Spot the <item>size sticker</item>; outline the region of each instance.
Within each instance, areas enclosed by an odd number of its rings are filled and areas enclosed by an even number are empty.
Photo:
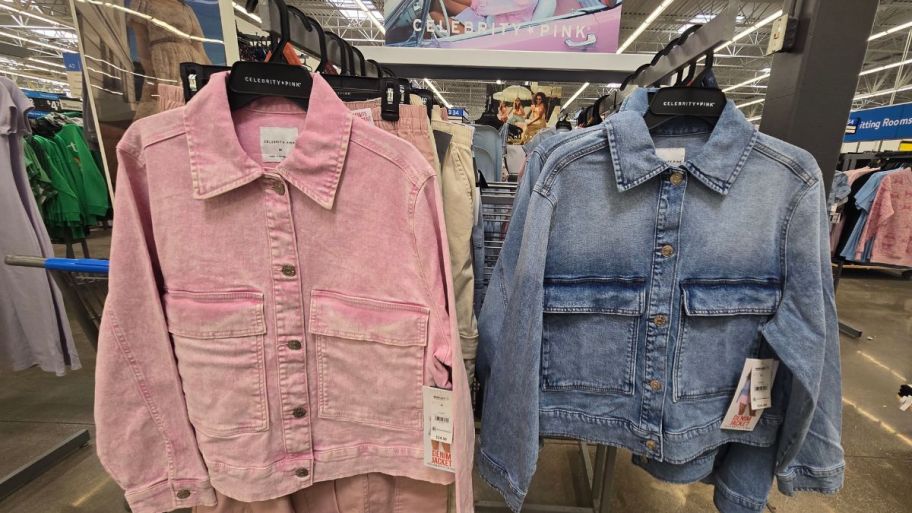
[[[747,358],[735,393],[720,428],[725,429],[747,431],[753,431],[763,412],[763,409],[754,408],[752,403],[753,387],[753,368],[758,367],[765,368],[770,370],[761,370],[761,382],[758,386],[761,390],[765,389],[768,397],[778,364],[778,361],[767,359],[757,359]],[[760,398],[760,390],[758,390],[758,398]]]
[[[686,156],[686,148],[657,148],[656,151],[657,156],[661,159],[672,165],[679,166],[684,163]]]
[[[282,127],[260,127],[260,137],[261,153],[263,162],[281,162],[288,156],[294,147],[298,136],[298,128],[292,127],[288,128]]]
[[[424,464],[430,467],[455,473],[452,457],[453,429],[452,402],[452,391],[426,386],[423,389],[424,432]]]
[[[372,125],[375,125],[372,116],[372,108],[365,108],[363,109],[357,109],[351,111],[355,116],[362,119],[366,121]]]
[[[771,390],[775,374],[778,368],[778,361],[771,359],[764,359],[760,360],[755,360],[751,372],[751,408],[755,410],[761,410],[771,406]]]

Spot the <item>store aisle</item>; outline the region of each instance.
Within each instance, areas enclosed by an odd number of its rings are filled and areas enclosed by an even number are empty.
[[[894,396],[901,382],[912,382],[912,284],[880,271],[846,271],[837,296],[841,319],[866,332],[860,341],[844,337],[842,345],[845,407],[843,440],[848,464],[846,489],[834,499],[806,493],[793,500],[774,493],[769,509],[778,513],[818,512],[825,513],[906,513],[912,503],[912,489],[908,485],[908,476],[912,474],[912,413],[899,412]],[[0,475],[6,474],[55,443],[65,435],[86,427],[92,430],[92,418],[94,354],[83,333],[74,324],[74,334],[86,368],[61,378],[34,369],[0,378]],[[103,470],[92,448],[82,449],[38,479],[0,503],[0,513],[123,513],[122,493]],[[630,463],[628,454],[622,452],[618,457],[613,513],[693,513],[713,511],[711,487],[703,485],[676,486],[660,483]],[[543,452],[528,503],[572,504],[582,492],[574,487],[573,473],[581,472],[581,461],[575,442],[549,444]],[[92,256],[106,255],[108,240],[105,236],[89,239]],[[479,499],[495,500],[496,493],[476,479],[476,494]]]

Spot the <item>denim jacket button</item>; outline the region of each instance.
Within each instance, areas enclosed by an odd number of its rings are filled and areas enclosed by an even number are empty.
[[[296,270],[295,266],[287,264],[286,264],[281,267],[281,270],[282,274],[288,277],[294,277],[296,274]]]
[[[664,314],[659,314],[654,317],[653,321],[655,325],[661,327],[667,324],[667,316],[663,315]]]
[[[280,180],[275,179],[271,185],[272,190],[279,195],[284,195],[286,191],[285,183]]]
[[[677,172],[673,172],[670,176],[670,180],[672,184],[676,186],[681,184],[683,182],[684,178],[684,177],[683,173],[679,172],[675,171]]]
[[[292,350],[299,350],[302,348],[302,344],[300,340],[289,340],[287,343],[287,347]]]
[[[668,257],[672,256],[674,253],[674,249],[672,245],[665,244],[667,245],[662,246],[661,251],[662,256],[667,258]]]
[[[655,451],[657,447],[657,443],[653,440],[647,440],[645,443],[646,448],[651,451]]]
[[[179,499],[185,499],[189,498],[191,494],[190,490],[186,489],[181,489],[176,492],[176,497]]]
[[[662,387],[661,381],[654,379],[649,382],[649,386],[653,391],[658,392]]]
[[[293,416],[296,418],[301,418],[305,416],[306,416],[306,409],[302,407],[298,407],[293,410]]]
[[[307,468],[301,467],[302,468],[297,468],[295,471],[295,475],[300,478],[304,478],[308,476],[309,472]]]

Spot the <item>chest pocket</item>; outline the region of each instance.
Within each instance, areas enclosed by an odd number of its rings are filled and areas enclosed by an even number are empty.
[[[319,418],[352,422],[399,430],[418,430],[421,426],[422,391],[424,362],[428,333],[429,309],[418,305],[356,297],[328,291],[314,290],[311,295],[309,330],[315,336],[318,368]]]
[[[544,288],[542,355],[542,390],[577,390],[595,393],[631,394],[633,390],[634,369],[639,321],[644,311],[644,280],[621,278],[588,278],[546,278]]]
[[[197,431],[212,437],[224,437],[269,429],[265,382],[264,348],[266,329],[264,318],[264,296],[258,292],[200,292],[170,291],[163,297],[169,332],[172,336],[177,364],[187,405],[188,416]]]
[[[731,280],[688,280],[681,283],[683,309],[678,334],[674,362],[674,401],[719,396],[730,396],[736,388],[746,358],[756,356],[760,348],[760,328],[776,310],[780,300],[780,285],[774,280],[735,279]]]

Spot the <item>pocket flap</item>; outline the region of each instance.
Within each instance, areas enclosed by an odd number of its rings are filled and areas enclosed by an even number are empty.
[[[643,280],[622,278],[546,278],[544,284],[544,313],[587,313],[637,316],[643,314],[645,285]]]
[[[178,336],[201,339],[251,336],[265,334],[266,330],[264,318],[264,297],[262,293],[249,291],[204,292],[169,291],[164,296],[163,301],[169,332]]]
[[[777,309],[781,296],[780,286],[777,281],[765,280],[692,280],[684,281],[681,285],[685,310],[686,314],[692,316],[723,316],[740,314],[763,315],[773,314]]]
[[[427,344],[427,332],[430,309],[419,305],[356,297],[323,290],[312,290],[311,297],[309,327],[310,333],[354,340],[371,341],[390,345],[405,346],[423,346]]]

